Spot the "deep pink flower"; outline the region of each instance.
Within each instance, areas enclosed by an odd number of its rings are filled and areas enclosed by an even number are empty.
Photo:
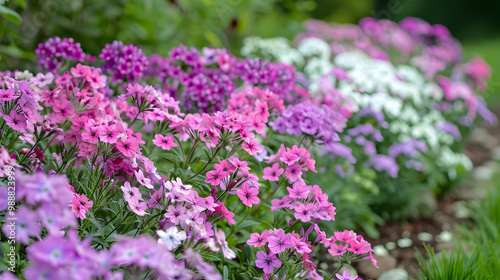
[[[99,134],[100,140],[106,143],[116,143],[119,132],[115,124],[110,125],[104,124],[99,129]]]
[[[118,140],[116,143],[116,148],[120,151],[127,157],[131,157],[133,153],[134,154],[137,153],[139,149],[138,140],[133,137],[127,137],[127,139],[125,140]]]
[[[272,167],[268,167],[264,168],[262,178],[269,181],[278,181],[280,176],[283,174],[284,170],[283,168],[280,168],[280,166],[278,162],[275,162]]]
[[[273,273],[275,267],[276,268],[280,268],[282,264],[275,254],[271,253],[267,255],[265,251],[258,251],[256,255],[257,255],[257,258],[255,262],[256,266],[263,269],[264,273]]]
[[[268,246],[272,253],[277,254],[283,252],[284,250],[292,247],[291,235],[289,234],[285,234],[284,230],[280,229],[276,235],[277,236],[269,236],[268,239],[269,244]]]
[[[255,139],[251,138],[247,138],[242,144],[242,148],[249,153],[249,154],[254,156],[263,150],[259,147],[259,146],[258,142]]]
[[[156,134],[154,139],[153,142],[155,145],[165,150],[169,150],[173,147],[177,147],[178,145],[175,141],[174,136],[170,134],[164,136],[160,134]]]
[[[236,193],[243,203],[249,207],[252,207],[253,204],[257,204],[261,201],[258,197],[258,193],[259,193],[258,189],[255,187],[249,187],[247,183],[246,182],[242,184],[241,188],[236,191]]]
[[[371,251],[371,244],[363,239],[362,238],[361,236],[357,236],[361,238],[358,238],[361,240],[356,240],[357,238],[349,242],[350,247],[346,250],[353,252],[357,254],[363,254],[367,253]]]

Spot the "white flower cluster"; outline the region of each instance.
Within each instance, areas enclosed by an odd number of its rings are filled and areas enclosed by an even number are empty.
[[[355,103],[359,109],[370,107],[373,112],[383,112],[389,125],[389,131],[393,134],[398,136],[398,140],[402,142],[410,138],[425,141],[433,154],[441,155],[437,165],[454,171],[457,165],[461,165],[468,169],[472,167],[470,159],[463,154],[453,152],[448,146],[454,143],[454,137],[449,134],[435,128],[435,126],[446,121],[441,111],[429,108],[432,104],[436,104],[443,100],[443,91],[434,81],[426,79],[416,67],[409,65],[400,65],[396,66],[390,62],[371,58],[366,54],[360,51],[352,51],[333,56],[330,45],[321,39],[315,38],[308,38],[301,41],[297,48],[293,48],[288,40],[282,38],[264,39],[254,37],[246,40],[241,53],[246,56],[264,54],[265,58],[292,64],[305,74],[309,83],[308,89],[314,97],[324,88],[333,86],[337,89],[346,97]],[[339,81],[331,74],[332,68],[340,68],[346,71],[349,78]]]

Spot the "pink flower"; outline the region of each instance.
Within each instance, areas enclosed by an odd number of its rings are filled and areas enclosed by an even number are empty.
[[[53,110],[55,114],[56,117],[61,120],[64,120],[68,118],[72,118],[75,114],[75,109],[71,107],[71,102],[67,100],[65,100],[62,102],[56,100],[53,106]]]
[[[258,197],[258,193],[259,193],[258,189],[254,187],[249,187],[247,183],[246,182],[242,184],[241,188],[236,191],[236,193],[243,203],[249,207],[252,207],[253,204],[257,204],[261,201]]]
[[[146,187],[150,189],[153,189],[154,187],[151,183],[151,179],[145,177],[142,170],[138,170],[140,171],[134,171],[136,178],[141,185]]]
[[[343,272],[343,274],[341,275],[337,273],[335,276],[340,280],[355,280],[359,277],[357,275],[353,276],[350,276],[349,270],[347,269],[346,268]]]
[[[283,174],[284,170],[282,167],[281,169],[279,163],[275,162],[272,167],[268,167],[264,168],[262,178],[269,181],[278,181],[280,176]]]
[[[243,149],[249,153],[249,154],[254,156],[263,150],[259,147],[259,146],[258,142],[254,139],[252,138],[248,138],[243,142],[242,147]]]
[[[125,182],[123,187],[122,185],[121,188],[124,194],[124,198],[127,202],[131,199],[135,199],[139,200],[142,199],[142,195],[137,187],[131,187],[130,183],[129,182]]]
[[[155,145],[165,150],[169,150],[173,147],[175,147],[179,145],[176,143],[175,142],[174,136],[169,134],[169,135],[164,136],[160,134],[156,134],[154,139],[153,142]]]
[[[171,205],[170,205],[167,210],[167,211],[164,215],[164,217],[168,219],[175,225],[179,224],[180,220],[186,212],[186,208],[181,205],[175,205],[177,206]]]
[[[228,222],[228,223],[233,225],[236,224],[235,220],[233,219],[235,215],[234,213],[229,211],[225,206],[224,203],[220,202],[216,208],[215,206],[215,213],[222,213],[224,217]]]
[[[76,216],[82,219],[86,219],[86,213],[88,210],[89,207],[90,209],[93,205],[93,201],[90,201],[84,194],[80,194],[74,193],[74,195],[72,201],[72,209]]]
[[[290,183],[292,183],[296,181],[301,177],[302,173],[302,167],[298,164],[292,164],[294,165],[287,166],[285,171],[285,175],[288,179]]]
[[[225,239],[225,233],[221,230],[216,230],[215,233],[215,235],[217,242],[221,247],[223,254],[224,257],[228,259],[232,259],[236,258],[236,256],[235,252],[228,247],[228,244],[226,240]]]
[[[288,192],[289,190],[290,198],[295,199],[305,199],[308,197],[309,191],[309,187],[299,182],[295,182],[293,185],[293,188],[287,187]]]
[[[253,233],[250,235],[250,239],[246,242],[248,245],[256,247],[265,246],[267,242],[268,234],[266,229],[262,234],[257,233]]]
[[[137,199],[135,198],[131,198],[128,202],[128,203],[130,207],[133,212],[140,216],[144,216],[146,214],[145,210],[147,209],[147,205],[145,202],[141,202]]]
[[[348,244],[339,244],[335,242],[331,242],[333,243],[330,243],[330,247],[328,251],[331,255],[336,256],[345,254],[347,250]]]
[[[310,203],[306,204],[301,203],[293,209],[295,210],[294,216],[296,219],[300,219],[303,222],[307,222],[311,220],[311,217],[313,213],[314,208],[314,204]]]
[[[272,253],[277,254],[283,252],[284,250],[292,247],[291,235],[289,234],[285,234],[284,230],[280,229],[276,235],[277,236],[269,236],[268,239],[269,244],[269,248]]]
[[[356,234],[352,231],[345,230],[342,232],[338,231],[334,232],[334,235],[337,240],[348,243],[356,237]]]
[[[127,137],[127,139],[125,140],[120,140],[116,142],[116,148],[120,151],[127,157],[131,157],[131,155],[137,153],[139,149],[138,141],[135,138],[131,137]]]
[[[119,133],[119,132],[115,124],[110,125],[106,125],[106,124],[99,128],[99,134],[100,140],[106,143],[116,143],[117,141],[117,137]]]
[[[208,183],[209,183],[213,185],[214,186],[216,186],[220,184],[221,180],[225,178],[224,174],[222,174],[217,170],[212,170],[206,173],[207,180],[206,178],[205,182]]]
[[[350,246],[351,247],[346,250],[353,252],[357,254],[363,254],[367,253],[371,251],[371,244],[363,239],[362,236],[358,236],[356,239],[349,242]]]
[[[277,257],[276,255],[272,253],[268,254],[267,255],[265,251],[258,251],[256,255],[257,255],[257,259],[255,262],[256,266],[263,269],[264,273],[272,273],[274,272],[274,268],[278,268],[281,267],[281,262]]]
[[[27,126],[26,118],[23,115],[17,114],[16,110],[11,110],[9,114],[10,115],[4,115],[3,117],[7,125],[11,127],[14,130],[20,132],[24,132]]]

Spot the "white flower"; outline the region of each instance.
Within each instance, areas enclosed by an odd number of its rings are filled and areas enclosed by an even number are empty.
[[[175,226],[174,226],[169,228],[165,231],[159,230],[157,232],[159,238],[158,243],[166,245],[167,249],[171,251],[181,244],[186,238],[186,233],[183,231],[179,232],[177,227]]]

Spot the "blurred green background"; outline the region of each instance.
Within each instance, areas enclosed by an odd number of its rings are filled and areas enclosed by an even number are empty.
[[[0,70],[26,69],[35,70],[34,53],[38,43],[43,42],[52,36],[71,37],[82,44],[83,51],[97,56],[105,44],[117,40],[141,45],[148,56],[154,52],[165,56],[171,48],[182,44],[199,47],[207,46],[224,47],[237,54],[244,38],[248,36],[274,37],[279,36],[290,38],[302,30],[302,23],[309,18],[341,23],[355,23],[364,17],[386,18],[396,21],[408,16],[414,16],[422,18],[433,24],[438,23],[445,25],[463,43],[467,59],[477,54],[481,54],[493,69],[500,69],[500,56],[496,54],[500,49],[500,0],[484,0],[473,2],[466,0],[265,0],[71,0],[0,0]],[[495,70],[488,91],[488,100],[500,103],[500,74]]]

